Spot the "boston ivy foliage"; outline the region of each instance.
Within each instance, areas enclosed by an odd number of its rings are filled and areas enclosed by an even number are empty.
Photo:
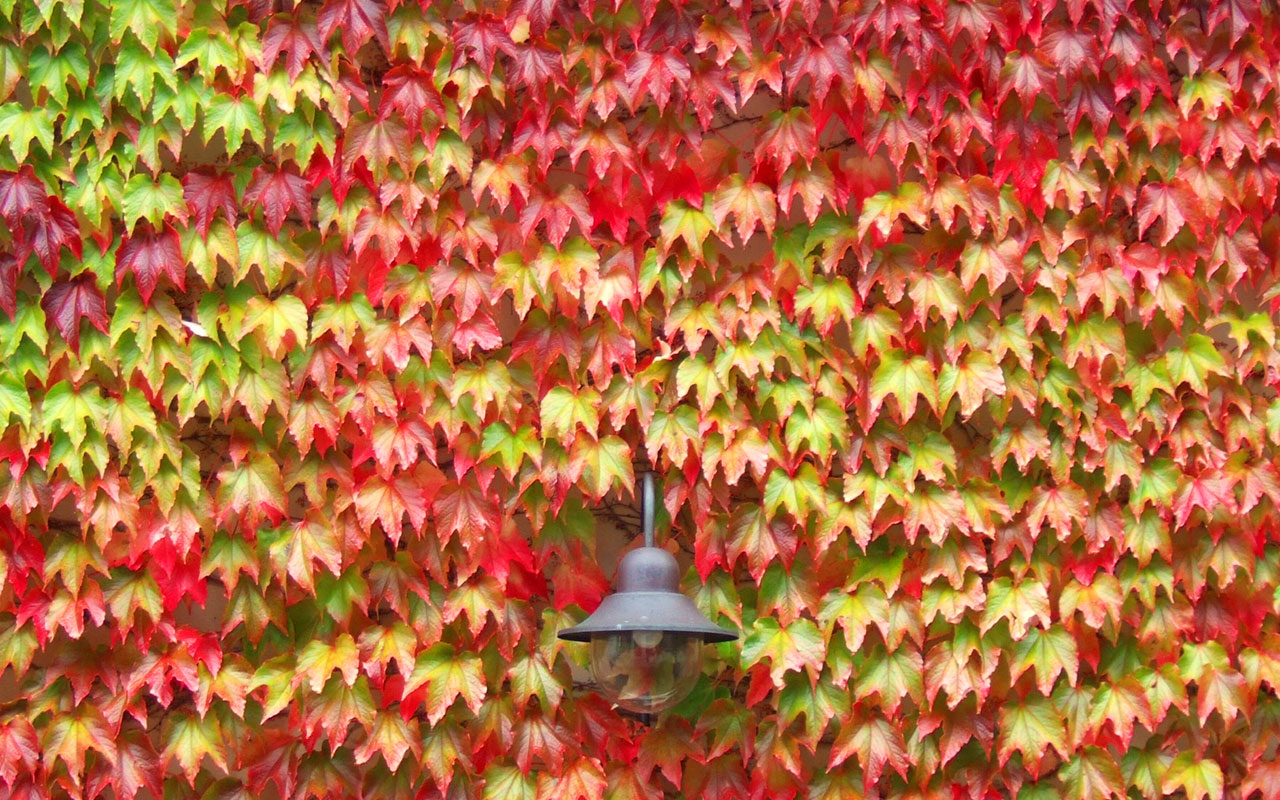
[[[1271,1],[742,0],[392,0],[0,0],[0,617],[0,780],[8,797],[633,799],[638,798],[1280,798],[1280,504],[1276,257],[1280,242],[1280,17]],[[594,520],[634,531],[634,474],[649,463],[660,473],[672,538],[702,609],[746,638],[713,648],[695,694],[652,727],[618,714],[588,690],[583,649],[554,640],[608,590]]]

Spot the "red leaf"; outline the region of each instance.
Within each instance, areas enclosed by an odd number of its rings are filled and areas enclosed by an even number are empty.
[[[510,55],[514,50],[514,45],[502,20],[492,17],[487,17],[479,20],[454,23],[453,41],[471,54],[472,59],[485,71],[486,75],[490,75],[498,52]]]
[[[810,37],[795,56],[790,72],[791,79],[797,82],[806,75],[811,78],[811,91],[820,102],[825,98],[833,82],[840,78],[851,74],[851,48],[847,37],[830,35],[818,41]]]
[[[0,306],[12,319],[16,313],[16,293],[17,283],[21,274],[21,265],[14,253],[0,253]]]
[[[282,52],[288,52],[287,71],[291,80],[295,80],[302,71],[306,62],[312,54],[324,54],[325,48],[318,35],[315,23],[291,14],[276,14],[271,19],[262,43],[262,52],[259,67],[268,72]]]
[[[122,242],[117,252],[115,276],[118,286],[123,286],[125,274],[133,272],[138,291],[144,303],[148,305],[162,273],[167,275],[180,291],[185,289],[186,262],[182,255],[179,236],[171,224],[166,223],[161,230],[155,231],[147,222],[142,222]]]
[[[762,161],[769,160],[776,165],[780,172],[790,165],[797,155],[809,164],[818,152],[817,133],[812,120],[805,109],[798,107],[787,111],[775,111],[767,115],[763,123],[763,129],[757,143],[755,153],[756,159]]]
[[[376,0],[329,0],[321,10],[318,19],[319,34],[326,42],[336,30],[341,30],[343,44],[350,58],[354,58],[361,46],[374,36],[385,51],[389,50],[388,35],[385,17],[385,7]]]
[[[522,234],[527,238],[531,237],[534,230],[540,222],[546,221],[548,238],[559,249],[572,223],[576,219],[582,234],[588,234],[594,225],[586,197],[573,185],[564,185],[555,195],[546,189],[535,188],[528,204],[520,213],[519,221]]]
[[[78,353],[80,320],[86,319],[105,335],[108,331],[108,321],[104,297],[95,284],[93,274],[83,273],[71,279],[54,284],[44,296],[41,303],[47,317],[74,352]]]
[[[44,214],[28,215],[25,227],[30,247],[36,254],[51,277],[56,274],[61,246],[67,246],[78,259],[82,254],[82,242],[80,235],[78,222],[73,212],[56,197],[48,197]]]
[[[16,172],[0,171],[0,214],[12,227],[16,227],[19,221],[28,214],[36,214],[44,210],[47,193],[44,185],[35,175],[33,168],[25,164]]]
[[[223,173],[211,174],[191,172],[183,177],[183,188],[184,198],[195,220],[197,229],[202,237],[206,237],[213,220],[218,211],[222,211],[229,225],[235,226],[238,206],[235,187],[230,175]]]
[[[500,513],[497,505],[472,480],[448,484],[440,490],[433,504],[437,535],[446,538],[456,534],[469,549],[490,532],[499,529]]]
[[[310,225],[312,209],[310,195],[305,181],[296,173],[296,169],[291,166],[275,171],[265,170],[261,167],[255,170],[253,179],[246,191],[244,199],[245,205],[251,208],[257,206],[262,207],[268,230],[274,235],[279,233],[285,219],[290,211],[297,211],[305,227]]]
[[[318,283],[326,278],[332,283],[334,291],[340,296],[345,295],[348,285],[350,273],[350,260],[339,238],[333,237],[308,252],[305,267],[305,273],[308,278]]]
[[[761,507],[742,506],[734,515],[730,522],[730,540],[726,549],[727,565],[732,566],[740,556],[746,556],[750,573],[758,582],[772,561],[777,558],[789,569],[798,547],[798,541],[794,527],[783,518],[770,521]]]
[[[664,110],[670,100],[673,88],[686,89],[692,73],[685,55],[675,48],[669,48],[659,54],[640,50],[635,52],[628,64],[626,72],[628,97],[628,104],[634,109],[643,89],[647,91],[653,98],[660,110]]]
[[[1193,206],[1197,201],[1194,195],[1177,186],[1151,183],[1143,187],[1137,209],[1138,225],[1138,235],[1142,236],[1158,217],[1162,221],[1163,227],[1160,246],[1167,245],[1183,227],[1195,217]],[[1193,223],[1193,230],[1199,229]]]
[[[445,111],[429,71],[406,65],[400,65],[388,71],[383,80],[384,90],[382,100],[387,108],[398,111],[412,129],[418,129],[424,111],[430,111],[438,118],[444,119]]]

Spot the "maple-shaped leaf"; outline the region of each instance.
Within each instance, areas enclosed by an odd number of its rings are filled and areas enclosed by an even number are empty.
[[[388,626],[373,626],[362,632],[358,641],[362,669],[376,680],[381,679],[387,666],[394,661],[398,674],[407,675],[414,665],[418,641],[416,633],[404,623],[397,621]]]
[[[1137,213],[1140,237],[1159,218],[1162,222],[1162,234],[1160,246],[1167,245],[1177,234],[1182,227],[1192,221],[1194,229],[1198,229],[1199,212],[1194,206],[1196,201],[1193,195],[1182,188],[1174,185],[1152,183],[1143,187],[1139,200]]]
[[[144,304],[150,304],[151,298],[162,274],[167,275],[180,291],[185,289],[186,261],[182,254],[181,241],[174,227],[166,222],[158,231],[148,223],[140,225],[124,238],[116,253],[115,277],[118,286],[123,286],[126,274],[132,273]]]
[[[1075,800],[1086,800],[1086,798],[1122,798],[1126,796],[1124,790],[1125,784],[1113,756],[1102,748],[1090,746],[1080,749],[1067,764],[1059,769],[1058,776],[1062,782],[1066,797]]]
[[[46,317],[74,352],[79,352],[80,321],[86,319],[103,334],[109,333],[105,300],[91,273],[83,273],[75,277],[55,284],[46,292],[41,301]]]
[[[29,773],[35,770],[40,762],[41,752],[35,729],[24,716],[19,715],[0,723],[0,778],[11,787],[19,773]]]
[[[592,436],[580,435],[571,449],[571,464],[575,473],[581,475],[581,483],[592,497],[601,498],[615,486],[628,487],[634,485],[634,475],[630,449],[624,440],[616,436],[605,436],[597,440]]]
[[[315,562],[319,562],[333,575],[341,573],[343,559],[342,550],[332,523],[314,512],[283,529],[278,537],[260,534],[260,541],[265,541],[273,565],[280,567],[301,586],[310,591],[314,591]]]
[[[372,730],[368,735],[364,743],[354,751],[354,758],[357,764],[363,764],[369,761],[375,753],[381,754],[389,770],[396,771],[406,755],[411,753],[417,758],[421,753],[421,739],[417,719],[407,719],[396,709],[378,711]]]
[[[83,703],[70,712],[57,714],[43,727],[41,741],[45,765],[51,765],[56,760],[62,760],[71,774],[78,780],[83,775],[86,755],[89,750],[94,750],[111,762],[115,760],[117,752],[115,741],[107,721],[97,707],[89,703]]]
[[[539,792],[541,796],[561,798],[565,800],[602,800],[607,783],[598,760],[584,756],[576,760],[565,768],[553,782],[544,772],[540,781]]]
[[[767,185],[760,183],[747,183],[741,175],[731,175],[712,194],[712,215],[717,228],[723,229],[730,213],[734,215],[736,231],[741,242],[745,243],[759,226],[767,236],[773,234],[777,216],[777,197]]]
[[[228,155],[234,155],[238,152],[247,136],[259,144],[265,140],[266,132],[260,109],[250,96],[235,96],[219,93],[202,108],[203,117],[202,132],[206,142],[210,141],[217,131],[221,130],[227,139]]]
[[[399,65],[388,71],[383,78],[384,91],[383,102],[387,107],[398,111],[412,130],[418,129],[424,112],[430,111],[437,118],[444,119],[446,113],[438,91],[435,85],[430,71],[409,65]]]
[[[760,662],[767,657],[771,663],[769,673],[776,688],[782,688],[786,672],[808,667],[816,675],[820,668],[827,651],[823,639],[813,622],[807,619],[799,619],[784,628],[771,618],[763,618],[756,621],[755,626],[744,642],[741,653],[743,665],[752,665]]]
[[[153,797],[161,794],[158,757],[151,742],[140,730],[121,731],[116,740],[116,756],[107,769],[103,769],[87,782],[90,793],[110,785],[121,800],[134,800],[141,791],[148,791]]]
[[[812,117],[804,107],[796,107],[789,110],[774,111],[767,114],[761,124],[763,129],[756,145],[756,159],[762,161],[771,161],[780,172],[788,168],[798,155],[806,164],[812,162],[817,153],[817,134]]]
[[[453,646],[446,643],[440,643],[419,654],[412,671],[405,680],[404,693],[406,697],[415,692],[419,687],[426,686],[426,708],[429,722],[434,725],[442,718],[457,698],[461,697],[474,714],[488,693],[479,656],[468,652],[459,653]]]
[[[508,673],[514,698],[526,704],[529,697],[537,697],[541,708],[548,710],[553,710],[558,707],[566,689],[548,665],[545,658],[540,652],[535,651],[520,656],[511,663]]]
[[[868,785],[874,785],[887,765],[905,779],[909,763],[905,742],[900,729],[881,716],[875,716],[868,719],[852,720],[844,724],[831,750],[830,766],[836,767],[856,753]]]
[[[1051,614],[1048,593],[1044,585],[1032,577],[1016,583],[1008,578],[997,578],[987,587],[987,598],[980,626],[984,634],[1001,618],[1008,622],[1010,633],[1015,640],[1024,639],[1031,620],[1038,620],[1045,629],[1051,624]]]
[[[628,82],[628,105],[635,109],[642,89],[651,94],[659,110],[665,110],[674,89],[684,89],[688,84],[691,74],[688,62],[676,48],[670,48],[659,53],[638,49],[632,53],[626,67],[626,78]]]
[[[386,7],[376,0],[328,0],[318,14],[317,23],[320,40],[327,41],[335,31],[341,31],[343,44],[348,54],[354,57],[362,44],[375,37],[384,50],[389,50],[389,41],[386,18]]]
[[[406,126],[394,115],[374,119],[370,119],[354,124],[347,130],[343,153],[344,164],[350,169],[361,157],[376,177],[383,178],[387,173],[388,165],[394,162],[399,165],[410,164],[410,134]]]
[[[789,569],[799,546],[795,526],[784,519],[770,519],[763,509],[754,504],[744,504],[735,510],[729,526],[729,541],[725,551],[728,566],[733,566],[741,556],[746,556],[748,568],[754,579],[759,580],[769,565],[776,559]]]
[[[26,216],[23,225],[23,233],[28,247],[35,253],[51,277],[56,275],[61,249],[65,245],[78,259],[82,254],[82,242],[78,220],[72,211],[57,197],[48,197],[42,212]]]
[[[369,476],[361,485],[355,499],[356,508],[362,527],[371,528],[375,520],[381,524],[383,531],[394,543],[398,543],[401,535],[404,515],[408,514],[413,529],[421,529],[425,521],[429,501],[414,473],[405,472],[389,479],[377,474]]]
[[[16,172],[0,170],[0,214],[12,228],[16,228],[21,220],[28,215],[35,215],[44,211],[47,194],[44,184],[39,179],[30,165],[24,165]]]
[[[446,718],[441,724],[434,726],[422,736],[422,761],[426,773],[446,794],[455,777],[470,773],[473,767],[470,751],[470,741],[464,730],[457,722]]]
[[[312,54],[324,54],[324,46],[320,39],[315,22],[309,19],[304,15],[296,12],[291,14],[283,13],[273,15],[268,23],[266,32],[263,37],[261,56],[259,63],[260,67],[269,71],[279,57],[281,52],[288,52],[287,72],[291,80],[295,82]]]
[[[584,235],[590,232],[593,226],[593,220],[590,208],[585,197],[579,189],[571,184],[566,184],[555,192],[535,186],[527,203],[520,213],[519,220],[521,231],[528,238],[540,223],[545,222],[551,243],[559,249],[572,224],[576,220],[579,228]]]
[[[49,157],[54,154],[54,140],[53,117],[47,114],[44,109],[33,109],[22,103],[10,102],[0,106],[0,141],[6,142],[15,160],[21,164],[27,161],[32,142],[38,142]]]
[[[305,680],[313,692],[320,692],[334,671],[339,672],[344,682],[349,686],[353,685],[359,673],[359,657],[356,644],[350,633],[342,633],[331,642],[323,641],[318,639],[310,641],[298,654],[292,683],[295,688]]]
[[[432,508],[439,534],[444,538],[457,533],[464,543],[471,544],[485,537],[489,532],[498,528],[500,516],[500,509],[490,496],[472,481],[448,482],[436,494]]]
[[[935,372],[928,360],[920,356],[911,356],[899,350],[892,350],[881,355],[881,361],[871,379],[871,404],[877,409],[886,397],[893,396],[898,403],[899,419],[905,421],[914,416],[919,398],[924,398],[933,410],[938,411],[939,392]]]
[[[999,711],[1000,726],[1000,762],[1002,766],[1015,751],[1020,753],[1024,764],[1034,779],[1038,776],[1041,762],[1047,754],[1047,750],[1051,745],[1060,756],[1068,753],[1066,730],[1061,714],[1046,697],[1029,697],[1022,702],[1003,706]]]
[[[1167,795],[1181,789],[1185,792],[1188,800],[1222,800],[1224,793],[1224,776],[1221,766],[1211,758],[1197,759],[1192,752],[1181,752],[1171,763],[1164,775],[1161,787],[1162,792]]]
[[[153,227],[161,225],[169,216],[185,222],[187,211],[181,184],[172,175],[162,174],[154,181],[146,175],[137,174],[126,183],[121,201],[121,210],[127,233],[133,233],[138,221],[145,219]]]
[[[1248,771],[1241,784],[1241,796],[1246,799],[1251,797],[1256,793],[1260,794],[1262,800],[1273,800],[1280,795],[1280,762],[1270,761],[1260,759],[1249,766]]]
[[[1035,670],[1037,687],[1046,697],[1050,694],[1059,675],[1066,674],[1071,686],[1076,684],[1079,666],[1079,648],[1071,632],[1057,624],[1047,629],[1033,628],[1028,629],[1026,636],[1017,642],[1011,669],[1011,677],[1014,681],[1030,668]]]
[[[514,755],[517,766],[523,771],[528,771],[535,761],[539,761],[558,774],[563,768],[564,758],[569,744],[565,729],[557,725],[547,715],[537,708],[532,708],[516,725],[514,739]]]
[[[539,797],[536,774],[525,773],[516,766],[492,764],[484,771],[484,800],[535,800]]]
[[[226,464],[218,473],[219,486],[216,497],[219,507],[219,520],[224,523],[233,514],[245,514],[248,519],[256,522],[261,515],[278,520],[284,517],[286,499],[279,465],[267,453],[253,452],[239,464]]]
[[[235,226],[238,207],[235,185],[230,175],[225,173],[210,174],[196,171],[191,171],[182,177],[183,195],[191,214],[195,217],[196,228],[202,237],[208,237],[210,227],[218,211],[222,211],[224,217],[229,225]]]
[[[257,169],[244,195],[244,204],[249,207],[258,206],[262,208],[267,229],[274,235],[278,234],[286,217],[292,211],[299,215],[304,226],[309,226],[312,212],[310,194],[305,181],[291,165],[277,170]]]

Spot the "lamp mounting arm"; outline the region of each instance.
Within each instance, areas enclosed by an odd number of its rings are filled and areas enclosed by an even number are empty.
[[[656,510],[655,495],[655,477],[653,471],[645,471],[642,476],[642,508],[644,543],[645,547],[653,547],[655,543],[654,531]]]

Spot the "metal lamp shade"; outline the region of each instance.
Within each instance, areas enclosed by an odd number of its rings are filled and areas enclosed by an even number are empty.
[[[619,565],[615,593],[606,597],[594,613],[581,623],[558,633],[558,639],[585,643],[596,636],[635,631],[656,631],[697,635],[705,642],[714,643],[736,640],[740,635],[735,631],[720,627],[706,618],[689,598],[678,590],[679,567],[674,557],[662,548],[648,546],[635,549],[625,555]]]

